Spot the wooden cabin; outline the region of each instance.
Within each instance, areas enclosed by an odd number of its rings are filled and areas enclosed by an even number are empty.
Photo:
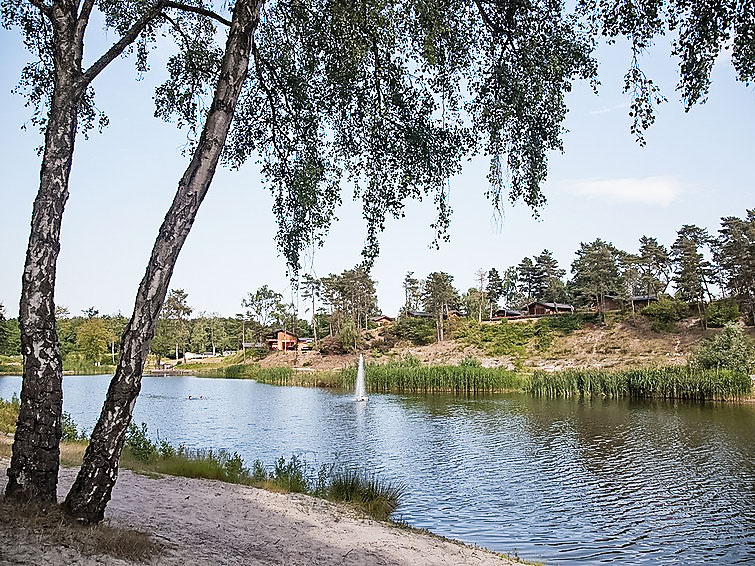
[[[268,335],[267,342],[268,346],[271,351],[283,351],[294,350],[298,347],[299,338],[294,334],[283,329],[277,329]]]
[[[371,318],[370,320],[378,326],[383,327],[391,324],[394,322],[394,318],[390,317],[386,315],[380,315]]]
[[[505,318],[506,319],[522,317],[523,313],[517,310],[512,309],[508,308],[503,308],[494,312],[492,319],[501,319]]]
[[[552,315],[569,313],[573,313],[575,309],[572,305],[561,303],[555,303],[535,301],[526,306],[527,314],[533,316]]]

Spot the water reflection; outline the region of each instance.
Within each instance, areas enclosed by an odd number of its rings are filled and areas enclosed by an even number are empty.
[[[755,453],[752,442],[755,418],[754,406],[593,400],[548,400],[518,395],[469,398],[411,395],[372,395],[367,403],[354,403],[352,393],[265,386],[248,381],[175,378],[145,378],[134,418],[173,443],[236,450],[249,462],[258,458],[269,464],[280,455],[301,454],[314,465],[334,459],[376,471],[408,485],[406,504],[400,516],[415,526],[509,553],[516,548],[521,556],[550,563],[752,563],[755,559]],[[91,430],[107,388],[107,377],[67,377],[64,381],[64,407],[77,421]],[[19,378],[0,378],[0,396],[7,398],[21,386]]]

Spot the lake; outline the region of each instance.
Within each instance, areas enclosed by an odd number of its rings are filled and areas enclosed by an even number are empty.
[[[251,381],[184,377],[145,377],[133,420],[147,423],[151,436],[197,448],[223,448],[240,453],[249,466],[257,458],[270,465],[277,457],[298,454],[314,466],[333,461],[356,465],[407,485],[405,501],[395,517],[445,536],[545,563],[703,564],[755,563],[755,405],[592,400],[547,400],[516,394],[468,398],[438,395],[372,394],[367,404],[354,402],[351,394],[318,389],[268,386]],[[109,376],[65,376],[64,381],[64,408],[80,426],[92,430],[107,389]],[[20,390],[20,377],[0,377],[0,396],[7,399]]]

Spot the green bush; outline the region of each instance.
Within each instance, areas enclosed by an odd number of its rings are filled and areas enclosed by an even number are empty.
[[[16,428],[17,421],[20,408],[20,401],[14,392],[10,402],[0,398],[0,432],[7,433],[14,433]]]
[[[672,331],[675,329],[677,322],[689,316],[689,305],[683,301],[667,297],[662,297],[657,301],[650,304],[641,311],[641,314],[651,319],[651,327],[655,332]]]
[[[83,430],[79,432],[76,424],[71,416],[67,412],[63,412],[61,426],[62,424],[62,441],[74,442],[79,441],[83,441],[87,439],[87,433]]]
[[[740,312],[738,304],[729,300],[721,300],[711,302],[708,307],[706,313],[707,326],[719,328],[723,327],[728,323],[737,321],[740,317]]]
[[[703,369],[725,369],[748,375],[755,365],[755,348],[752,342],[738,325],[734,323],[727,323],[720,334],[703,342],[693,354],[690,362],[692,366]]]
[[[158,447],[150,441],[147,435],[147,427],[146,423],[142,423],[140,428],[133,421],[129,426],[125,440],[125,446],[133,457],[138,460],[146,462],[158,454]]]
[[[410,341],[412,344],[420,346],[434,343],[436,339],[436,332],[435,323],[431,320],[424,318],[419,318],[402,316],[388,329],[384,333],[394,335],[397,339]]]

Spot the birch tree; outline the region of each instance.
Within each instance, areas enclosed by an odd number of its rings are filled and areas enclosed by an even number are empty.
[[[124,52],[135,48],[137,71],[147,71],[147,54],[160,26],[167,22],[190,28],[195,46],[205,47],[212,42],[214,27],[206,22],[205,15],[226,21],[199,5],[162,0],[151,2],[92,0],[2,0],[0,14],[3,27],[20,29],[23,42],[35,59],[23,69],[17,90],[25,94],[33,112],[31,122],[44,133],[39,187],[32,211],[31,228],[23,274],[19,316],[24,373],[21,394],[21,404],[5,493],[55,501],[59,462],[62,404],[62,360],[56,330],[54,290],[62,217],[69,194],[69,180],[77,132],[85,133],[98,123],[101,128],[108,120],[95,106],[92,84],[102,71]],[[107,30],[115,33],[119,38],[88,66],[84,62],[85,35],[94,11],[100,11]]]

